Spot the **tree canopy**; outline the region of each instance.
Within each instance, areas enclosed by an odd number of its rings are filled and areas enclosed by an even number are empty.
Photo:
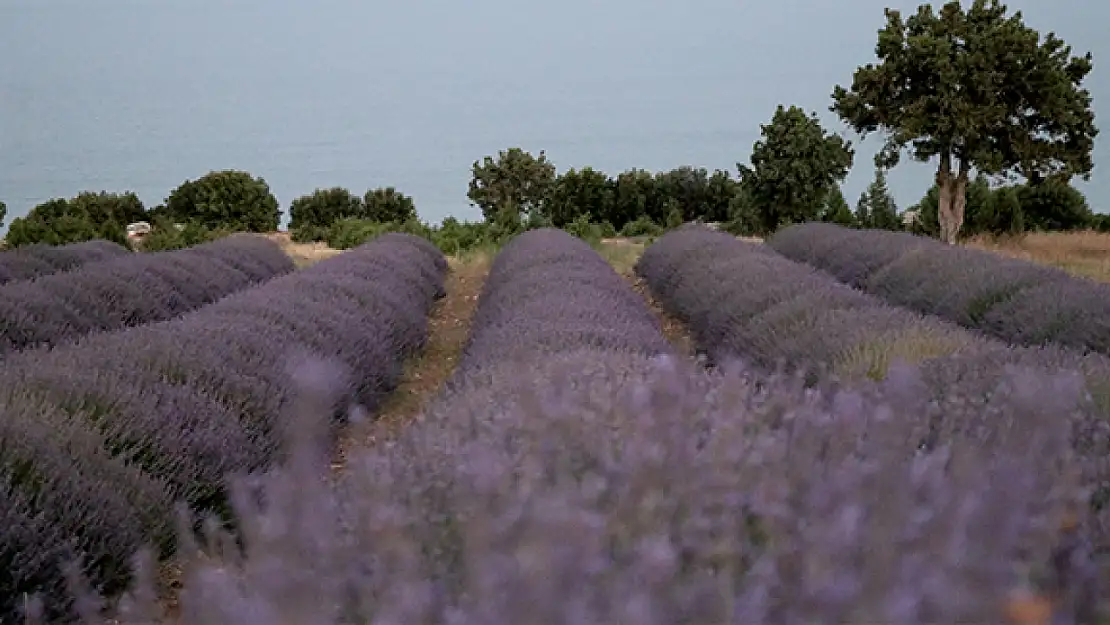
[[[393,187],[383,187],[369,190],[364,195],[363,202],[365,209],[365,217],[372,221],[380,223],[404,223],[418,218],[413,198],[402,193]]]
[[[835,184],[845,178],[853,160],[853,152],[848,142],[841,137],[827,132],[821,125],[815,114],[809,115],[795,105],[787,109],[780,105],[775,112],[770,123],[761,126],[762,139],[753,144],[750,168],[741,163],[737,165],[741,181],[755,210],[762,233],[771,232],[781,225],[817,219],[825,202],[826,195]]]
[[[896,203],[888,187],[885,172],[880,168],[876,168],[874,178],[860,198],[860,203],[864,209],[865,223],[859,223],[861,227],[889,230],[901,230],[901,224]]]
[[[856,220],[839,185],[834,185],[828,193],[820,216],[820,220],[826,222],[834,223],[845,226],[852,226],[856,225]]]
[[[556,179],[556,166],[549,161],[542,150],[537,157],[516,146],[505,151],[500,151],[496,159],[487,155],[481,162],[475,161],[472,166],[472,176],[467,195],[471,202],[479,208],[486,222],[496,223],[516,228],[524,218],[542,216],[545,212],[546,202]]]
[[[563,228],[585,214],[595,224],[608,219],[612,209],[613,192],[608,175],[589,167],[584,167],[579,170],[573,168],[557,176],[551,190],[550,198],[546,206],[546,214],[553,226]]]
[[[56,198],[36,206],[25,216],[14,219],[5,238],[6,244],[13,247],[37,243],[60,245],[96,239],[104,239],[126,245],[126,225],[132,222],[146,220],[148,214],[141,200],[132,192],[119,193],[93,192],[85,191],[70,199]]]
[[[333,187],[324,189],[317,189],[311,194],[296,198],[290,205],[290,230],[297,231],[314,228],[327,228],[340,219],[361,217],[364,213],[363,199],[343,187]]]
[[[857,68],[850,88],[836,86],[831,109],[863,136],[881,130],[887,139],[876,160],[882,167],[896,166],[904,149],[916,160],[927,161],[937,157],[938,212],[941,238],[954,243],[965,216],[965,194],[971,169],[998,176],[1019,175],[1034,183],[1052,177],[1088,176],[1093,166],[1091,153],[1096,132],[1089,91],[1080,85],[1092,69],[1091,55],[1073,56],[1070,47],[1052,33],[1043,36],[1024,24],[1020,11],[1008,16],[1007,7],[997,0],[976,0],[965,10],[957,0],[949,1],[936,11],[927,3],[906,19],[899,10],[886,9],[886,26],[879,31],[875,52],[879,62]]]
[[[249,173],[235,170],[211,171],[195,181],[188,180],[171,192],[159,214],[175,222],[201,226],[207,229],[256,232],[269,232],[277,229],[281,214],[278,203],[264,179],[253,177]]]

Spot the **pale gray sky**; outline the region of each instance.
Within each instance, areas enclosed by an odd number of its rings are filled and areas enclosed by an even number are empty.
[[[830,128],[842,128],[827,111],[832,85],[849,82],[854,67],[870,61],[887,0],[746,2],[739,0],[607,0],[358,1],[354,0],[0,0],[0,196],[16,215],[50,196],[69,196],[82,189],[135,189],[148,204],[158,203],[180,181],[217,168],[239,167],[266,177],[284,205],[317,186],[345,185],[357,189],[392,184],[415,196],[423,217],[477,216],[464,199],[470,162],[503,147],[544,148],[561,169],[591,165],[613,172],[632,167],[668,169],[685,163],[734,170],[779,102],[818,111]],[[1079,50],[1094,52],[1096,68],[1089,81],[1100,120],[1110,116],[1110,45],[1103,26],[1110,21],[1110,2],[1074,1],[1015,4],[1035,28],[1056,31]],[[903,165],[890,178],[901,207],[916,201],[931,181],[930,167]],[[1094,179],[1086,189],[1095,208],[1110,208],[1107,140],[1098,141]],[[844,191],[853,202],[872,175],[869,149],[860,154]],[[895,3],[910,11],[916,2]]]

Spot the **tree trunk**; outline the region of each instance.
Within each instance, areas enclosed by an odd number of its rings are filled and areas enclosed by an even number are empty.
[[[965,165],[961,163],[958,173],[954,175],[952,171],[951,155],[943,154],[936,176],[936,181],[938,188],[938,221],[940,229],[940,240],[950,244],[955,244],[964,219],[966,204],[966,192],[969,174]]]

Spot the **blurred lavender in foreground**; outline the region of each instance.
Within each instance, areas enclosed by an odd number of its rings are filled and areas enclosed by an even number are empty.
[[[1086,498],[1087,459],[1074,451],[1068,427],[1091,409],[1075,375],[1004,366],[979,372],[975,402],[948,396],[940,412],[929,378],[913,368],[895,366],[886,381],[849,389],[825,385],[808,389],[795,377],[760,378],[729,362],[711,374],[675,358],[582,350],[547,359],[528,372],[509,366],[453,388],[398,438],[353,455],[345,473],[333,483],[310,433],[297,435],[289,464],[237,485],[235,503],[242,520],[244,552],[216,531],[203,549],[189,547],[180,621],[189,625],[335,624],[704,623],[888,623],[909,624],[1036,622],[1095,623],[1096,599],[1110,596],[1099,583]],[[125,600],[124,624],[157,622],[157,610],[148,587]],[[323,428],[326,398],[300,408],[303,428]]]

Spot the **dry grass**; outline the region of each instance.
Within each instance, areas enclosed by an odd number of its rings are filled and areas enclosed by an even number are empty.
[[[1072,232],[1032,233],[1020,237],[1004,238],[1000,239],[979,237],[966,243],[969,247],[984,249],[1009,256],[1058,267],[1074,275],[1104,282],[1110,282],[1110,234],[1090,231]]]
[[[273,232],[264,236],[269,239],[278,243],[286,254],[290,256],[297,267],[303,267],[339,254],[341,251],[330,248],[326,243],[319,242],[315,243],[299,243],[293,242],[288,232]]]

